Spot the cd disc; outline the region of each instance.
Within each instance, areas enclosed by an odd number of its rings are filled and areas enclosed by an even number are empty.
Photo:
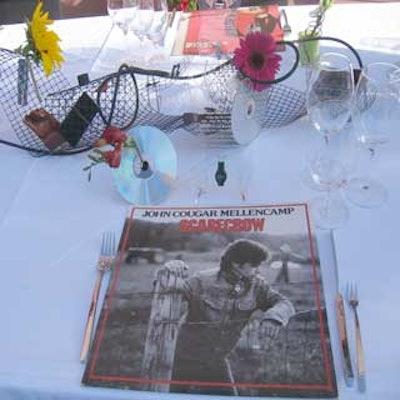
[[[242,145],[248,144],[258,136],[261,130],[261,124],[260,111],[262,109],[249,90],[238,90],[233,101],[232,112],[232,131],[234,140],[239,144]]]
[[[156,205],[163,201],[169,193],[176,179],[177,173],[177,159],[175,149],[169,137],[160,130],[151,126],[136,126],[129,130],[128,134],[134,137],[141,154],[141,159],[134,149],[124,149],[122,154],[121,163],[119,167],[113,170],[113,174],[114,182],[118,191],[124,199],[133,204],[148,205]]]

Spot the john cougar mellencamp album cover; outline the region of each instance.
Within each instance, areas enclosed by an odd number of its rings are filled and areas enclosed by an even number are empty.
[[[114,268],[98,322],[94,341],[82,381],[86,385],[138,390],[232,396],[337,397],[337,392],[317,245],[311,226],[306,203],[251,207],[177,208],[154,208],[136,207],[126,220],[120,244],[118,263]]]

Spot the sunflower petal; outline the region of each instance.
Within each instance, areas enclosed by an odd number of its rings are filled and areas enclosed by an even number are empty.
[[[62,50],[59,45],[60,39],[56,33],[47,27],[55,22],[49,18],[49,12],[43,12],[43,5],[41,1],[39,1],[33,13],[31,21],[28,24],[28,40],[31,44],[33,54],[40,58],[42,62],[44,71],[47,77],[51,74],[55,66],[60,67],[65,60],[62,55]]]

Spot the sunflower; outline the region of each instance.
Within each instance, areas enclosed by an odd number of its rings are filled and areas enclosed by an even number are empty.
[[[233,63],[238,70],[251,79],[262,81],[271,81],[275,79],[275,75],[279,70],[282,57],[274,52],[278,49],[277,48],[275,41],[271,35],[259,31],[248,33],[245,38],[240,40],[240,47],[235,49]],[[270,85],[255,82],[250,80],[248,83],[255,91],[262,91]]]
[[[59,45],[60,39],[56,33],[47,27],[54,23],[49,17],[48,12],[42,12],[43,3],[39,0],[33,14],[31,21],[28,21],[27,38],[28,43],[22,50],[22,54],[32,57],[36,64],[42,62],[44,71],[46,76],[50,75],[55,67],[60,68],[64,60],[61,49]]]

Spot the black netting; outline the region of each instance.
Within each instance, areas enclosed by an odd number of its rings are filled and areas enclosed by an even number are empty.
[[[235,80],[236,71],[229,62],[209,71],[192,76],[182,77],[177,67],[170,73],[155,71],[147,71],[131,67],[124,66],[117,72],[89,82],[85,85],[70,87],[67,80],[59,71],[55,71],[49,78],[45,77],[41,69],[32,64],[33,71],[43,102],[39,101],[35,93],[32,81],[29,76],[26,105],[21,105],[19,99],[18,65],[22,56],[7,50],[0,50],[1,74],[2,84],[0,91],[3,108],[16,134],[23,146],[45,153],[49,153],[48,149],[37,135],[23,121],[25,116],[35,109],[42,107],[61,123],[66,120],[71,112],[75,111],[83,121],[84,128],[77,126],[68,126],[69,130],[81,130],[82,135],[72,145],[70,141],[60,148],[54,149],[54,153],[71,153],[91,147],[96,139],[101,136],[105,127],[110,124],[126,129],[135,124],[150,125],[155,126],[168,133],[182,128],[193,134],[202,136],[212,144],[233,145],[238,144],[233,133],[232,111],[235,107]],[[303,93],[281,84],[276,84],[261,92],[253,92],[254,106],[257,111],[252,117],[260,128],[279,127],[290,123],[305,113],[305,97]],[[186,91],[196,87],[201,89],[207,102],[202,110],[184,112],[180,115],[171,115],[171,112],[163,112],[160,102],[168,100],[171,87],[176,93],[181,88]],[[89,121],[84,109],[77,106],[83,94],[87,94],[97,109],[97,113]]]
[[[35,93],[31,79],[27,79],[27,91],[26,104],[19,104],[18,100],[19,96],[18,83],[18,64],[22,57],[11,51],[0,49],[0,77],[1,81],[0,90],[1,105],[12,127],[21,143],[27,147],[39,150],[48,151],[41,141],[30,129],[23,121],[24,116],[32,110],[41,106],[40,102]],[[55,71],[49,79],[46,78],[41,69],[32,63],[31,65],[40,93],[43,98],[49,93],[61,90],[68,86],[68,81],[59,71]]]

